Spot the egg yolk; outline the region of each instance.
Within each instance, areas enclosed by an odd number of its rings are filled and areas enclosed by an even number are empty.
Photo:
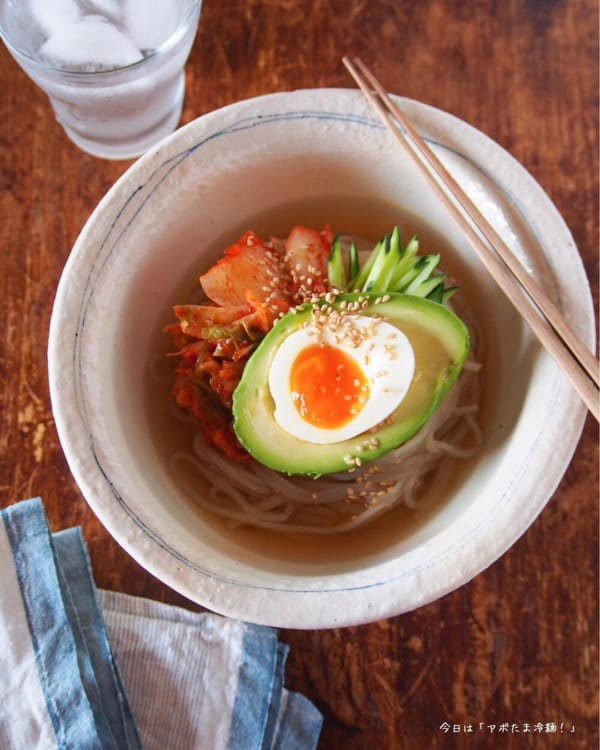
[[[301,417],[310,424],[323,428],[337,428],[348,423],[361,411],[369,396],[368,381],[358,363],[342,350],[332,346],[320,344],[314,344],[303,349],[293,361],[290,371],[290,388],[293,401]]]

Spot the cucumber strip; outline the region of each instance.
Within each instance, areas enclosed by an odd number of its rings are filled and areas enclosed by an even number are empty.
[[[389,237],[387,234],[382,243],[380,244],[378,252],[372,265],[369,273],[367,277],[360,287],[360,291],[375,291],[373,288],[378,278],[381,274],[389,253]]]
[[[419,248],[419,242],[416,235],[414,235],[404,249],[401,259],[396,268],[390,281],[390,288],[397,288],[398,283],[413,266],[415,261],[413,260],[418,252]]]
[[[405,290],[406,293],[412,293],[422,283],[428,279],[440,260],[440,254],[436,255],[432,255],[424,256],[417,261],[416,267],[420,268],[420,271],[416,278],[411,282]]]
[[[413,257],[418,253],[420,246],[418,238],[416,234],[411,237],[405,248],[404,256],[409,259]]]
[[[330,254],[328,260],[328,278],[329,286],[338,290],[343,291],[347,290],[347,283],[342,254],[341,244],[339,235],[336,235],[332,243]]]
[[[431,277],[414,286],[414,288],[408,293],[425,298],[432,299],[431,295],[436,289],[440,289],[438,295],[441,298],[443,291],[443,281],[446,275],[441,274]]]
[[[410,283],[419,275],[419,268],[413,265],[393,286],[390,286],[390,291],[397,292],[405,292]]]
[[[388,290],[390,281],[395,269],[400,261],[402,256],[402,248],[399,229],[396,226],[393,231],[384,238],[383,245],[379,252],[375,262],[365,282],[362,287],[362,291],[372,293],[384,292]]]
[[[442,303],[445,304],[456,292],[459,288],[459,286],[455,285],[456,286],[449,287],[444,289],[442,297]]]
[[[375,262],[380,250],[384,243],[384,240],[380,240],[375,246],[365,260],[356,277],[353,284],[353,291],[361,291],[362,287],[368,276]]]
[[[348,289],[352,283],[353,284],[354,280],[357,276],[359,272],[360,266],[359,256],[357,247],[353,239],[350,244],[349,250],[348,269],[348,278],[349,276]]]
[[[443,304],[444,291],[444,287],[443,282],[434,286],[428,294],[426,294],[425,298],[431,301]]]

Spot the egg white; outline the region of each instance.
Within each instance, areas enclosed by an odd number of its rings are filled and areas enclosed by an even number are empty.
[[[406,335],[396,327],[382,320],[358,315],[345,315],[344,326],[353,327],[357,331],[366,334],[358,345],[353,345],[349,336],[340,336],[339,328],[334,329],[326,325],[318,327],[312,322],[289,335],[276,351],[269,370],[268,385],[275,406],[274,417],[279,426],[289,434],[306,442],[325,445],[340,442],[357,436],[369,430],[384,420],[395,410],[405,397],[413,378],[415,369],[415,358],[413,349]],[[291,368],[296,358],[305,348],[314,345],[317,341],[340,349],[357,363],[368,382],[370,391],[367,401],[355,417],[342,426],[335,428],[322,428],[307,422],[300,414],[293,400],[290,384]]]

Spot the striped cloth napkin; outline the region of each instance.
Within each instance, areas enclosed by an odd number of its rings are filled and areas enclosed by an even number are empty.
[[[85,544],[78,528],[51,534],[39,497],[0,510],[0,749],[123,750],[312,750],[317,746],[323,716],[303,695],[286,690],[282,682],[288,647],[278,641],[276,630],[208,613],[199,614],[158,602],[95,589]]]

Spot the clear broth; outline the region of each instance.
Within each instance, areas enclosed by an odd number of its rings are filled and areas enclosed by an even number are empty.
[[[403,505],[393,508],[364,526],[350,532],[323,536],[270,531],[251,527],[232,528],[220,518],[187,500],[207,524],[234,544],[242,547],[275,566],[280,562],[316,570],[325,565],[348,564],[349,559],[361,565],[375,560],[390,546],[415,540],[419,530],[445,505],[467,476],[473,459],[459,460],[445,459],[436,473],[423,487],[418,510],[412,510]],[[449,243],[422,220],[404,213],[395,205],[361,197],[339,196],[323,197],[286,205],[265,213],[232,228],[217,241],[204,256],[212,261],[220,257],[226,246],[236,241],[250,227],[262,237],[285,237],[296,224],[319,228],[328,223],[334,232],[368,239],[374,243],[397,224],[401,227],[404,243],[414,234],[418,235],[422,253],[441,253],[444,270],[460,284],[460,292],[485,332],[486,322],[481,314],[485,307],[479,297],[478,286],[471,270]],[[189,450],[194,432],[193,428],[177,419],[170,405],[170,383],[168,378],[159,381],[149,375],[145,385],[145,396],[151,436],[161,460],[168,466],[169,456],[180,450]],[[173,321],[171,305],[191,300],[198,289],[197,277],[209,266],[202,264],[189,270],[181,280],[176,298],[166,302],[159,327]],[[169,349],[170,340],[158,330],[153,360],[160,360]],[[160,364],[167,371],[174,361],[166,357]],[[480,340],[477,353],[480,362],[484,357]],[[201,479],[198,483],[198,493],[203,491]],[[484,385],[486,368],[484,363],[482,386]],[[482,387],[482,400],[486,389]]]

